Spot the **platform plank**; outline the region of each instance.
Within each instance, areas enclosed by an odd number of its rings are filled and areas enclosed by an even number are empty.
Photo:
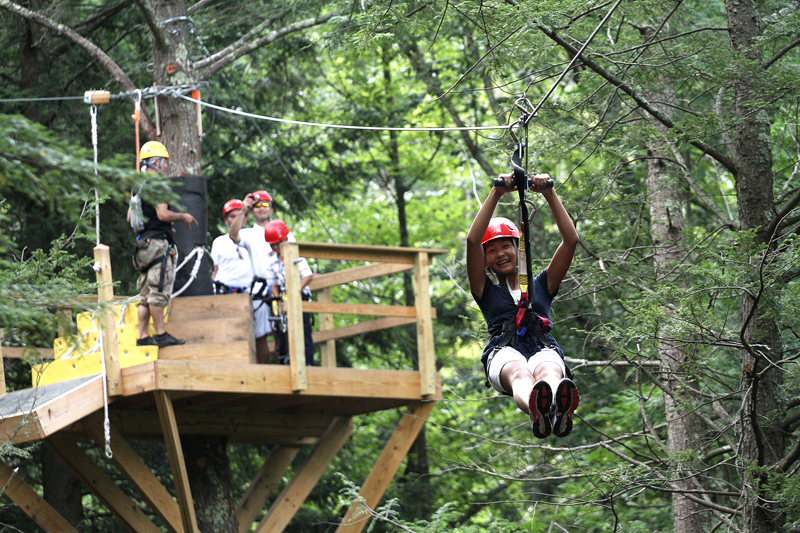
[[[0,441],[17,443],[43,439],[83,418],[104,406],[103,387],[103,377],[99,374],[13,392],[0,398]]]
[[[308,389],[298,393],[292,391],[289,366],[280,365],[245,365],[226,363],[204,363],[192,361],[173,361],[159,360],[123,370],[123,383],[125,394],[135,394],[149,390],[194,391],[289,395],[293,394],[332,397],[402,399],[411,400],[420,399],[419,373],[415,371],[362,369],[322,367],[307,367]],[[153,380],[149,373],[156,375]]]

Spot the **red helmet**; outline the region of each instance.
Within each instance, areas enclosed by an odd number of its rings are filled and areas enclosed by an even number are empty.
[[[484,235],[481,243],[482,245],[490,241],[501,238],[514,238],[518,240],[520,239],[520,231],[512,221],[506,218],[499,217],[497,218],[492,218]]]
[[[272,198],[267,192],[263,190],[253,192],[250,196],[254,198],[255,203],[264,202],[264,201],[272,203]]]
[[[235,199],[231,199],[224,204],[223,211],[223,218],[225,218],[229,212],[239,209],[243,209],[243,205],[241,200]]]
[[[288,236],[290,231],[287,225],[281,220],[271,220],[265,227],[265,238],[266,242],[272,245],[285,240]]]

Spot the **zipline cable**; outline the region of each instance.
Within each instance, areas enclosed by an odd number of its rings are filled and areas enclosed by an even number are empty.
[[[575,55],[556,81],[554,83],[538,104],[529,115],[525,123],[526,127],[528,121],[535,117],[537,112],[551,95],[566,75],[581,56],[585,50],[589,45],[596,35],[605,24],[621,3],[623,0],[617,0],[586,41]]]
[[[181,93],[178,97],[194,103],[209,107],[213,109],[237,115],[263,120],[295,125],[340,129],[380,131],[422,131],[433,132],[456,131],[476,131],[499,130],[507,130],[509,126],[476,126],[454,127],[400,127],[378,126],[360,126],[310,122],[285,119],[255,114],[227,108],[191,98]]]

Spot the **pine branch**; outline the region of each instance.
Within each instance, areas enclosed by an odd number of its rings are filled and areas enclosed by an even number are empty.
[[[256,26],[234,43],[204,59],[195,63],[195,69],[199,72],[198,80],[203,81],[207,80],[216,73],[240,57],[276,41],[286,36],[327,22],[332,18],[339,15],[338,10],[327,14],[302,20],[281,28],[261,37],[255,37],[261,33],[276,20],[282,17],[284,13],[271,18]]]

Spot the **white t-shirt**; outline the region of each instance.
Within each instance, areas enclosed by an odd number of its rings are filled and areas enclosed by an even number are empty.
[[[253,275],[262,278],[268,279],[269,275],[267,264],[269,263],[272,251],[271,246],[266,242],[265,238],[264,227],[257,225],[250,228],[242,228],[239,233],[240,240],[239,245],[247,250],[250,256]]]
[[[217,268],[217,272],[214,280],[233,288],[246,288],[249,290],[252,280],[252,271],[251,260],[247,249],[236,245],[230,238],[228,234],[217,237],[212,243],[211,252],[212,261]]]
[[[268,266],[276,254],[273,253],[271,247],[266,241],[264,228],[257,224],[250,228],[242,228],[239,233],[240,239],[239,246],[246,248],[250,255],[253,275],[265,279],[269,279],[269,275]],[[290,242],[296,242],[296,239],[291,231],[286,238]]]
[[[271,259],[268,265],[269,276],[266,278],[269,285],[277,285],[285,288],[285,271],[283,262],[276,254],[270,255]],[[313,273],[306,259],[302,257],[298,259],[298,264],[301,280],[313,274]],[[307,286],[301,292],[307,296],[311,296],[312,292]]]

